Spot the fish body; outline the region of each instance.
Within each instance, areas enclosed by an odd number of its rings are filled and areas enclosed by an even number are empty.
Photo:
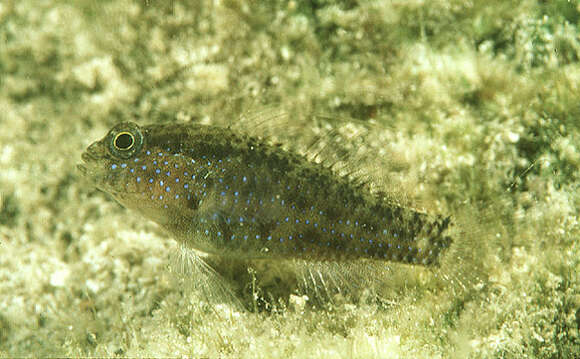
[[[138,125],[129,121],[114,126],[104,138],[90,145],[82,156],[84,163],[78,167],[100,189],[110,194],[124,206],[156,222],[187,246],[210,254],[241,259],[301,259],[309,261],[345,261],[363,258],[420,265],[434,265],[452,240],[447,234],[450,223],[449,217],[435,216],[390,201],[321,164],[309,160],[304,156],[258,138],[245,135],[227,128],[193,124]]]

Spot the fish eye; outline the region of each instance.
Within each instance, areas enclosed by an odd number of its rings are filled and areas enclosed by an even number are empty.
[[[106,142],[108,143],[109,152],[115,157],[123,159],[129,159],[140,151],[143,145],[144,140],[143,135],[139,126],[131,122],[126,122],[117,125],[108,133]]]
[[[130,150],[133,146],[135,142],[135,138],[134,137],[131,133],[127,132],[121,132],[116,135],[116,136],[113,141],[113,144],[117,150]]]

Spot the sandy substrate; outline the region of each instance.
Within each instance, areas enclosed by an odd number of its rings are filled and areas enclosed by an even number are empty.
[[[390,358],[577,358],[580,354],[580,246],[578,236],[580,112],[580,8],[575,1],[315,1],[265,2],[253,1],[23,1],[0,1],[0,356],[126,356]],[[387,303],[359,302],[313,307],[290,292],[275,311],[238,311],[224,303],[207,303],[178,284],[168,265],[178,246],[154,225],[129,212],[84,181],[76,170],[82,151],[118,121],[133,119],[142,123],[188,121],[228,124],[245,115],[248,131],[259,134],[268,119],[283,111],[289,129],[286,145],[300,149],[307,145],[308,121],[292,125],[294,116],[324,115],[325,133],[336,127],[341,135],[322,137],[321,143],[339,138],[335,151],[361,173],[372,173],[372,186],[387,191],[400,191],[427,210],[455,214],[464,236],[455,257],[446,261],[442,273],[451,277],[448,288],[417,282],[408,291],[402,283]],[[357,124],[372,121],[371,132],[360,142]],[[283,139],[284,124],[269,130]]]

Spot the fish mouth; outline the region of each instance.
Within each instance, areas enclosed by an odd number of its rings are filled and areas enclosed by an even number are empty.
[[[104,157],[101,153],[102,153],[102,144],[99,142],[93,142],[81,155],[81,159],[83,163],[78,164],[77,168],[83,175],[88,176],[93,176],[98,173],[100,168],[99,163],[103,163]]]
[[[84,163],[80,163],[75,166],[77,170],[85,180],[93,186],[102,191],[114,194],[114,188],[108,183],[106,175],[103,172],[98,166],[97,163],[89,161],[85,152],[81,157]]]
[[[81,155],[82,162],[77,164],[76,167],[77,171],[90,183],[98,189],[115,196],[119,194],[116,184],[118,180],[117,176],[115,176],[107,171],[104,166],[107,162],[107,156],[102,154],[102,150],[101,144],[97,142],[89,146]]]
[[[102,149],[103,145],[99,142],[95,142],[90,145],[81,155],[81,159],[86,163],[96,162],[104,157],[100,154],[104,151]]]
[[[95,172],[96,168],[97,158],[87,150],[87,151],[83,152],[81,156],[82,163],[77,164],[77,170],[78,170],[85,176],[90,176]]]
[[[85,164],[77,164],[76,167],[79,172],[84,176],[88,176],[89,173],[87,167],[86,168]]]
[[[81,158],[82,162],[76,165],[77,170],[82,174],[82,176],[90,180],[93,184],[97,186],[103,182],[103,173],[102,169],[100,165],[103,156],[99,156],[99,143],[97,142],[92,144],[81,154]]]
[[[99,175],[99,172],[97,168],[89,162],[88,162],[83,153],[82,158],[84,162],[82,163],[78,163],[76,166],[77,171],[81,174],[81,176],[87,180],[94,185],[99,185],[100,182],[102,182],[102,177],[104,176]]]
[[[91,155],[88,150],[81,154],[81,158],[85,163],[88,162],[96,160],[97,159],[93,156],[95,155]]]

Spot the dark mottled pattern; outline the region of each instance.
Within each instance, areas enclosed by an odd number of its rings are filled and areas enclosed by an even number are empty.
[[[364,258],[428,265],[437,263],[441,252],[451,244],[451,238],[445,234],[450,223],[449,218],[434,216],[387,201],[347,178],[336,175],[332,170],[276,145],[223,128],[203,125],[183,124],[139,126],[132,123],[123,123],[114,127],[105,138],[92,144],[83,155],[82,171],[94,180],[98,187],[114,196],[120,203],[159,223],[179,240],[192,247],[209,253],[246,259],[259,258],[297,258],[319,261],[334,261]],[[131,148],[116,150],[114,143]]]

